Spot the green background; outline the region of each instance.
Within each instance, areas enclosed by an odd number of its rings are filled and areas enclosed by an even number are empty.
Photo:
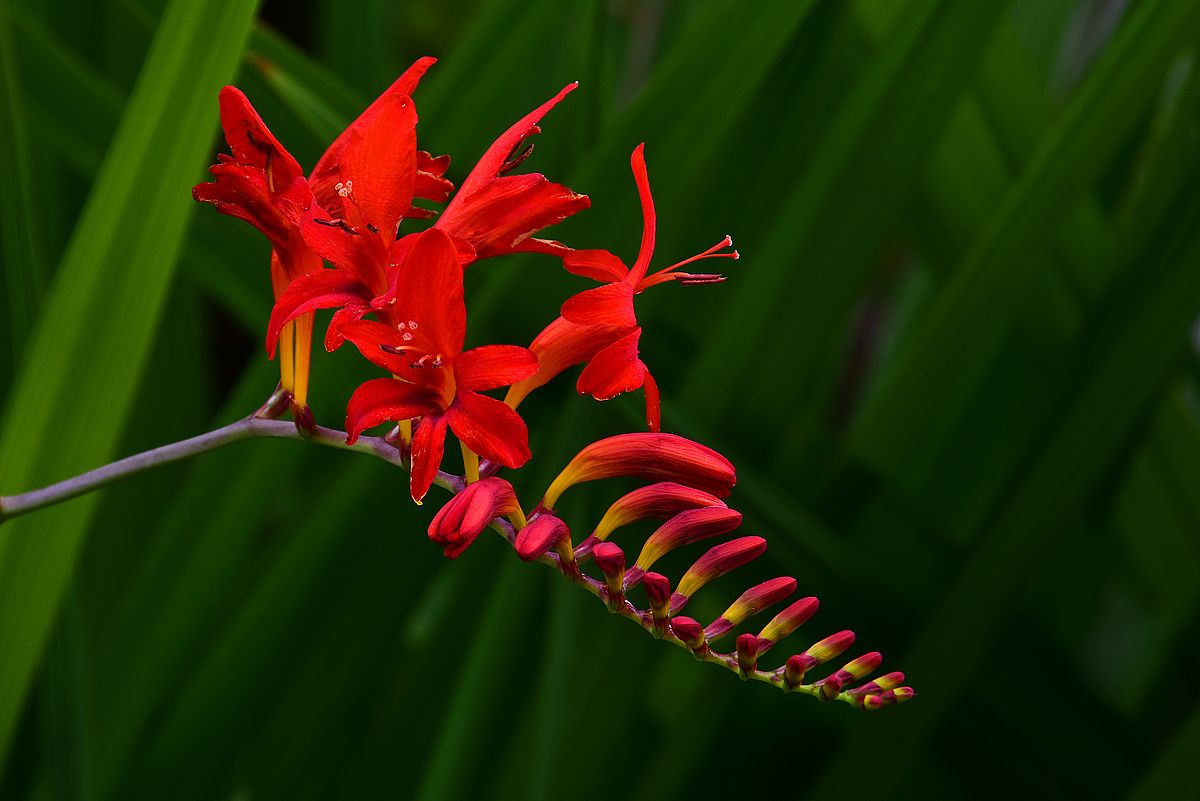
[[[452,155],[456,183],[496,134],[572,79],[584,85],[548,117],[528,165],[591,196],[594,207],[551,233],[573,245],[635,253],[641,225],[627,157],[644,140],[659,211],[659,265],[682,259],[731,232],[743,255],[722,287],[659,287],[639,299],[643,353],[664,391],[665,427],[715,446],[737,463],[744,532],[768,537],[767,555],[697,598],[694,615],[714,615],[746,584],[786,572],[824,603],[783,656],[844,627],[910,677],[919,699],[872,715],[739,681],[649,637],[489,536],[451,563],[423,534],[436,506],[407,503],[404,476],[382,462],[290,442],[246,442],[0,527],[0,797],[5,799],[612,798],[1129,798],[1198,797],[1200,616],[1200,411],[1198,407],[1200,6],[1196,1],[656,0],[238,3],[224,0],[0,0],[0,235],[4,417],[0,427],[0,491],[16,493],[243,416],[275,386],[260,344],[270,303],[265,239],[189,199],[217,149],[216,89],[235,80],[304,166],[415,57],[440,57],[416,95],[421,147]],[[469,342],[528,342],[569,294],[587,286],[544,258],[504,258],[468,273]],[[638,426],[641,396],[596,405],[560,379],[525,403],[536,459],[513,479],[528,504],[583,443]],[[350,388],[374,372],[351,352],[316,356],[313,402],[319,422],[338,426]],[[615,488],[573,489],[562,509],[578,533],[595,523]]]

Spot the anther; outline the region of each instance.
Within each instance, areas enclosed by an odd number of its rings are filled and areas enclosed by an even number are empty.
[[[532,154],[534,147],[534,143],[530,141],[526,145],[526,139],[522,139],[516,143],[502,164],[498,171],[498,175],[503,175],[511,171],[520,165]],[[537,132],[536,127],[533,132]]]

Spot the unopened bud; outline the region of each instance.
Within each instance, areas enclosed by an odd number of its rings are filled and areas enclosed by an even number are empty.
[[[766,540],[755,535],[736,539],[713,547],[691,566],[680,581],[671,603],[671,611],[676,612],[682,609],[692,595],[706,584],[751,561],[763,553],[766,547]]]
[[[670,623],[671,631],[677,638],[694,651],[700,651],[706,647],[703,629],[697,620],[685,616],[679,616],[671,619]]]
[[[606,438],[586,446],[550,485],[542,501],[543,508],[552,509],[563,492],[570,487],[580,483],[620,476],[628,476],[657,481],[672,481],[702,490],[718,497],[728,496],[736,480],[736,473],[731,463],[715,451],[678,435],[662,433],[629,433]]]
[[[525,520],[511,485],[506,481],[497,477],[490,477],[469,485],[449,500],[435,515],[428,528],[428,535],[431,540],[443,546],[445,557],[455,558],[463,552],[496,517],[508,517],[516,527]]]
[[[807,597],[796,601],[778,614],[765,626],[759,634],[760,638],[766,641],[764,652],[774,644],[785,638],[815,614],[819,605],[818,599],[814,597]]]
[[[764,582],[748,589],[718,618],[706,627],[706,635],[710,641],[722,636],[734,627],[758,612],[784,599],[796,589],[796,579],[788,577],[781,577]]]
[[[759,650],[760,638],[752,633],[743,633],[736,638],[736,649],[739,673],[744,680],[747,674],[755,671]]]
[[[599,539],[606,539],[618,528],[643,519],[665,519],[685,510],[699,507],[724,505],[720,499],[705,491],[674,482],[660,482],[633,490],[620,498],[610,506],[593,532],[593,536]]]
[[[558,554],[563,571],[570,573],[578,570],[575,563],[569,530],[565,523],[554,515],[543,512],[535,516],[517,535],[515,546],[521,560],[529,561],[536,559],[551,550]]]
[[[661,557],[680,547],[733,531],[741,524],[742,515],[738,512],[721,505],[686,510],[675,515],[658,528],[646,541],[636,561],[636,567],[643,571],[649,570]]]
[[[846,685],[860,680],[878,668],[882,661],[882,655],[877,652],[871,652],[848,663],[844,667],[814,685],[823,700],[830,700],[838,695]]]
[[[622,549],[614,543],[604,541],[596,544],[592,551],[595,563],[604,575],[608,591],[607,603],[612,610],[624,599],[623,586],[625,571],[625,558]]]

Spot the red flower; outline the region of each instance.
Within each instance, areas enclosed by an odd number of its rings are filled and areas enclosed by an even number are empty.
[[[293,279],[321,268],[321,259],[304,243],[299,224],[315,200],[299,164],[270,131],[244,94],[235,87],[225,86],[219,94],[221,124],[232,155],[219,154],[218,163],[209,170],[217,180],[195,185],[192,196],[198,201],[210,203],[220,212],[249,222],[265,235],[272,244],[271,277],[276,298]],[[293,395],[299,408],[305,407],[312,320],[311,316],[291,326],[285,339],[281,361],[281,385]]]
[[[672,281],[689,284],[722,282],[724,277],[717,274],[695,274],[679,271],[680,267],[703,258],[738,258],[738,252],[717,252],[733,244],[728,236],[707,251],[648,275],[655,242],[656,217],[643,153],[644,145],[639,145],[632,154],[631,162],[645,220],[638,256],[631,268],[605,250],[577,250],[561,253],[567,271],[605,283],[601,286],[578,294],[564,302],[560,317],[538,335],[531,346],[544,368],[534,377],[512,388],[505,400],[515,407],[532,390],[550,380],[560,371],[578,362],[589,362],[577,380],[577,391],[602,401],[639,388],[645,389],[647,422],[653,432],[660,428],[660,401],[657,386],[645,363],[640,359],[638,346],[641,332],[634,309],[634,296],[655,285]]]
[[[470,451],[505,466],[518,468],[530,458],[526,426],[517,413],[500,401],[478,393],[509,385],[537,371],[537,357],[527,348],[494,344],[463,352],[465,313],[461,264],[453,242],[439,229],[433,228],[416,235],[399,272],[397,299],[389,314],[399,321],[395,326],[363,319],[343,325],[343,334],[370,360],[395,376],[367,381],[354,392],[347,409],[348,442],[353,443],[363,430],[386,421],[400,422],[420,417],[412,442],[411,495],[418,502],[424,497],[441,463],[447,425]]]
[[[497,516],[507,517],[516,529],[524,527],[526,521],[514,491],[507,481],[493,476],[474,482],[450,499],[435,516],[428,527],[428,535],[431,540],[442,545],[446,557],[453,559],[462,553]]]
[[[374,309],[393,325],[382,297],[388,294],[390,278],[413,243],[412,236],[396,239],[397,226],[405,216],[427,217],[430,212],[413,205],[414,198],[445,200],[453,186],[441,177],[448,165],[448,157],[435,158],[416,148],[416,112],[410,95],[435,58],[423,58],[411,66],[334,141],[314,169],[310,182],[316,201],[300,222],[300,231],[310,248],[335,266],[331,269],[316,270],[295,279],[276,301],[268,327],[266,348],[273,355],[280,330],[289,320],[322,308],[337,308],[324,343],[330,351],[341,345],[340,324],[358,319]]]
[[[519,121],[496,140],[480,159],[436,223],[436,227],[468,244],[478,258],[525,251],[559,253],[568,250],[558,243],[532,238],[532,234],[588,207],[590,200],[562,185],[550,182],[541,174],[506,175],[527,159],[533,149],[532,143],[522,148],[527,138],[540,132],[538,124],[547,112],[578,86],[577,82],[568,85],[552,98]]]

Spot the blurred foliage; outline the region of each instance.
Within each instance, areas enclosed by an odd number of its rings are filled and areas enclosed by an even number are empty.
[[[216,88],[234,79],[302,162],[311,165],[332,135],[416,56],[441,57],[417,94],[422,146],[453,154],[457,181],[496,134],[570,79],[585,85],[547,119],[531,166],[592,196],[594,207],[553,232],[568,243],[632,255],[641,229],[627,155],[646,140],[664,260],[677,260],[732,232],[743,255],[725,286],[657,289],[641,302],[645,356],[664,390],[666,427],[718,447],[740,467],[734,502],[770,543],[761,577],[790,573],[824,602],[810,639],[850,626],[920,690],[918,701],[873,716],[740,683],[652,640],[490,539],[451,564],[423,536],[432,509],[406,504],[403,477],[383,463],[283,442],[244,443],[7,525],[0,532],[0,791],[2,799],[605,798],[652,799],[743,794],[751,787],[821,798],[1199,798],[1200,694],[1185,672],[1200,656],[1200,407],[1198,401],[1200,6],[1192,0],[1010,0],[763,0],[650,0],[238,3],[215,0],[0,0],[0,241],[5,413],[0,444],[0,487],[17,492],[230,420],[251,410],[275,384],[260,344],[270,298],[266,244],[247,226],[192,205],[189,190],[217,150]],[[537,258],[511,258],[469,274],[470,339],[526,343],[582,283]],[[640,397],[594,405],[561,380],[523,405],[537,455],[518,485],[530,499],[584,442],[637,425]],[[313,403],[320,421],[338,425],[349,388],[369,370],[342,351],[316,360]],[[568,513],[581,529],[597,518],[613,488],[575,489]],[[718,582],[709,605],[736,588]]]

